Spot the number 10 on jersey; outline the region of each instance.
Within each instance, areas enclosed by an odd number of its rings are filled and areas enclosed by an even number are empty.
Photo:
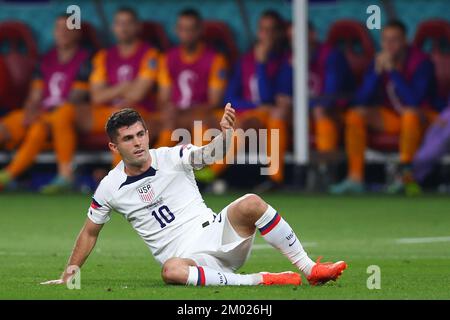
[[[161,228],[164,228],[168,224],[175,220],[175,216],[174,215],[166,205],[163,205],[156,210],[152,211],[151,215],[157,220],[160,225]]]

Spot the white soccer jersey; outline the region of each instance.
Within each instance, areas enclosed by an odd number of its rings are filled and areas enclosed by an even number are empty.
[[[192,145],[185,145],[171,148],[167,147],[149,150],[152,160],[151,168],[138,176],[127,176],[124,170],[124,163],[120,162],[100,183],[93,197],[92,203],[87,215],[95,224],[103,224],[109,221],[112,210],[116,210],[126,218],[148,246],[157,261],[162,264],[169,258],[180,255],[188,248],[190,240],[196,236],[191,233],[196,230],[201,230],[202,223],[213,220],[214,212],[206,206],[197,186],[192,167],[189,163],[189,155],[196,147]]]

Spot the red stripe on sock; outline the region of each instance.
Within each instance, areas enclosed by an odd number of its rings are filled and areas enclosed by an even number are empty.
[[[261,235],[264,235],[268,233],[280,222],[281,218],[281,216],[279,215],[277,215],[277,218],[273,221],[271,225],[267,226],[264,230],[264,231],[261,232]]]
[[[204,269],[202,267],[198,267],[198,269],[200,273],[200,284],[201,286],[205,286],[205,282],[206,284]]]

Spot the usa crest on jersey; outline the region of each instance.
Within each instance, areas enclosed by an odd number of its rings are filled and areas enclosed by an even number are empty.
[[[148,183],[136,189],[139,195],[140,199],[144,202],[149,203],[153,202],[153,200],[155,196],[155,194],[150,183]]]

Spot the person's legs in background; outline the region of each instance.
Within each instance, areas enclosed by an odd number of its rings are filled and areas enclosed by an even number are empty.
[[[336,151],[338,146],[338,127],[336,121],[323,107],[318,106],[313,109],[314,129],[315,136],[316,140],[316,147],[318,152],[322,154],[328,154],[332,153]]]
[[[348,110],[345,116],[345,144],[348,166],[347,178],[343,181],[330,187],[330,192],[334,194],[348,193],[361,193],[363,190],[364,168],[364,153],[366,148],[367,138],[367,124],[365,108],[359,107]]]
[[[383,131],[390,134],[399,134],[401,126],[401,117],[393,110],[382,107],[374,108],[359,107],[348,110],[345,117],[345,141],[348,165],[348,169],[347,178],[340,183],[331,186],[330,192],[334,194],[353,193],[360,193],[364,191],[364,182],[365,160],[364,154],[367,146],[367,131]]]
[[[277,95],[275,106],[270,110],[270,114],[267,120],[268,138],[267,148],[268,146],[268,152],[272,152],[273,144],[277,143],[279,147],[274,150],[278,150],[278,156],[274,156],[270,153],[271,161],[278,161],[278,163],[270,163],[273,167],[278,169],[274,174],[269,176],[276,189],[284,182],[285,174],[285,157],[288,145],[288,132],[292,117],[292,99],[290,96],[282,95]],[[273,130],[278,130],[278,141],[272,141],[272,134]]]
[[[405,108],[400,116],[401,122],[399,145],[400,169],[392,184],[387,187],[387,192],[393,194],[404,192],[406,191],[410,196],[421,192],[417,185],[413,183],[412,163],[415,155],[419,148],[424,130],[428,121],[423,111],[416,108]],[[408,190],[405,190],[406,186],[408,186]]]
[[[310,123],[312,127],[315,139],[316,152],[312,154],[313,159],[312,162],[312,169],[315,174],[311,187],[319,191],[326,189],[329,184],[334,181],[335,168],[334,167],[337,161],[338,151],[340,136],[340,131],[338,112],[330,108],[326,108],[316,104],[311,111],[311,118]]]
[[[51,132],[51,137],[57,161],[57,175],[51,182],[40,189],[40,192],[47,194],[52,194],[69,190],[72,188],[74,181],[74,174],[73,159],[75,154],[77,141],[76,116],[76,106],[69,103],[65,103],[51,112],[49,121]]]
[[[24,112],[22,109],[18,109],[6,114],[4,117],[0,118],[0,149],[11,150],[18,146],[22,141],[25,136],[27,128],[23,124]]]
[[[412,167],[414,180],[420,184],[423,182],[439,159],[450,151],[450,108],[447,108],[431,126],[428,130],[421,146],[414,158]],[[406,186],[407,194],[409,188]]]
[[[24,113],[21,109],[10,112],[0,119],[0,148],[11,151],[15,148],[21,143],[24,138],[26,134],[26,127],[22,125],[24,116]],[[7,170],[0,170],[0,188],[8,184],[13,178]]]
[[[49,113],[45,113],[40,116],[38,120],[29,127],[26,131],[24,139],[11,162],[6,167],[0,171],[0,187],[5,186],[21,174],[32,165],[37,155],[44,149],[47,144],[47,141],[50,135],[50,126],[49,124],[50,120]],[[13,120],[19,121],[14,125],[22,128],[23,117],[16,115],[18,117]],[[15,130],[9,131],[12,136],[19,133],[19,129],[16,128]],[[12,125],[13,119],[10,119]]]

